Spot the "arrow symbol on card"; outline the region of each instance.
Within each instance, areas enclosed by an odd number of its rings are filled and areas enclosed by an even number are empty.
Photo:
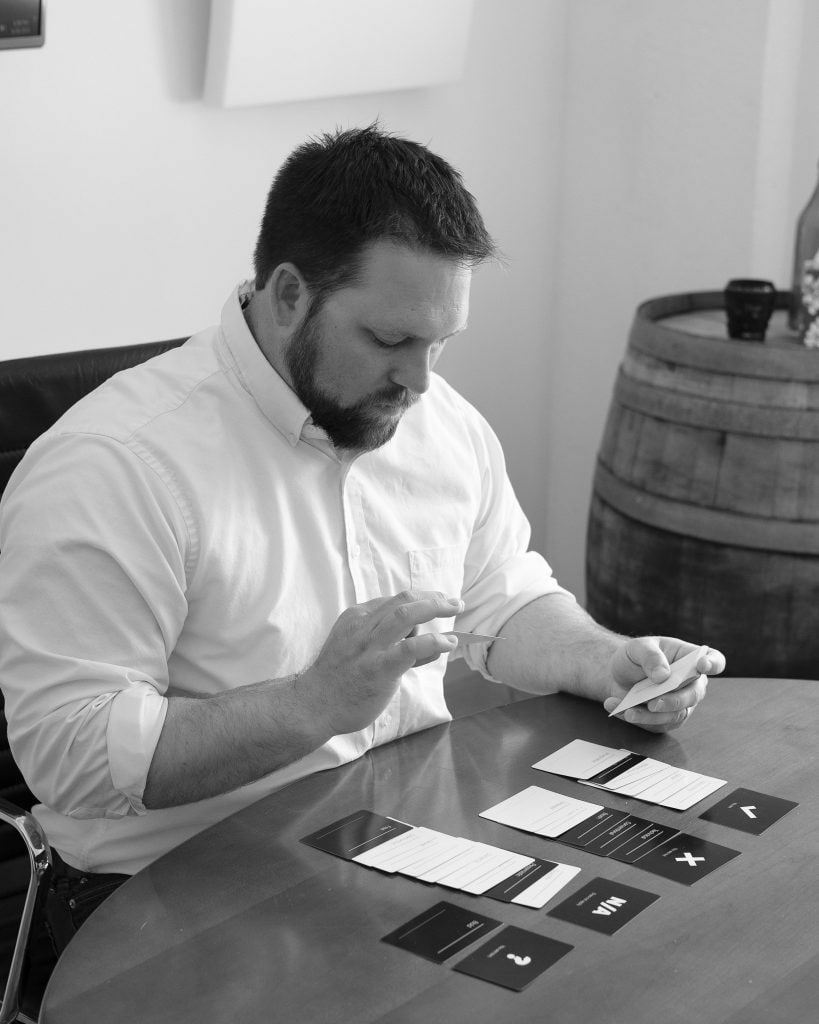
[[[752,805],[742,806],[741,804],[740,808],[748,817],[752,819],[756,819],[757,815],[753,812],[757,809],[756,805]]]

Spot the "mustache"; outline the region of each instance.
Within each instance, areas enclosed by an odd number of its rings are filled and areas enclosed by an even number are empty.
[[[406,388],[396,385],[395,387],[387,388],[369,396],[360,403],[360,407],[367,408],[386,404],[405,411],[409,408],[420,398],[420,394]]]

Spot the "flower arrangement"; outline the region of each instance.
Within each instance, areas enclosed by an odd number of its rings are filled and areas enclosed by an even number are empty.
[[[801,282],[801,297],[803,322],[802,326],[803,330],[802,341],[809,348],[819,348],[819,250],[812,259],[804,261]]]

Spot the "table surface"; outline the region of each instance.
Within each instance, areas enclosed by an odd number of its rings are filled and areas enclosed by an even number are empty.
[[[813,1020],[819,995],[817,716],[819,682],[784,680],[714,679],[705,703],[679,732],[657,737],[605,716],[599,706],[565,695],[534,698],[456,721],[378,748],[352,764],[301,780],[196,836],[129,880],[84,925],[60,961],[44,998],[42,1024],[177,1022],[281,1021],[290,1024],[443,1022],[652,1022],[764,1024]],[[742,855],[689,886],[482,819],[478,812],[531,784],[590,800],[588,787],[531,768],[532,763],[575,737],[645,753],[670,763],[729,780],[721,790],[682,813],[607,794],[605,803],[738,850]],[[380,873],[307,847],[300,838],[361,807],[526,854],[581,866],[582,872],[544,909],[536,911]],[[575,949],[519,993],[450,970],[466,953],[441,966],[379,941],[383,936],[442,899],[568,943]],[[660,894],[660,898],[612,937],[546,916],[545,911],[597,876]],[[698,818],[702,811],[739,786],[800,803],[759,837]]]

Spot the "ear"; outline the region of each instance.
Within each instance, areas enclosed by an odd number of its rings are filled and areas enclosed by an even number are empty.
[[[298,325],[308,311],[309,303],[309,290],[305,281],[297,267],[291,263],[284,263],[277,266],[273,272],[269,281],[269,299],[274,322],[281,328],[290,329]]]

